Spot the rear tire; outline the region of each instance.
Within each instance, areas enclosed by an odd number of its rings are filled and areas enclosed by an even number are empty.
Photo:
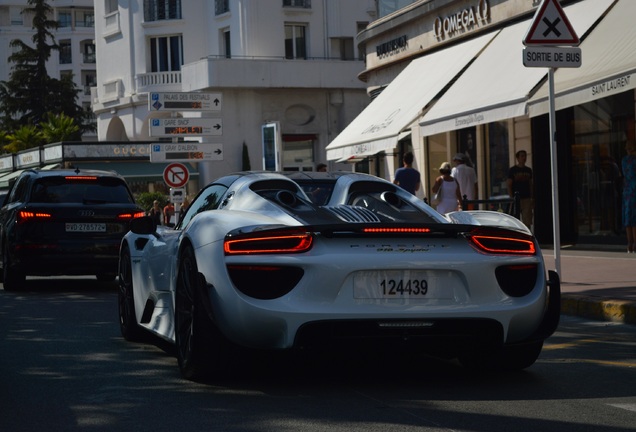
[[[134,300],[134,293],[132,275],[132,268],[130,252],[127,246],[123,246],[120,256],[119,265],[119,276],[118,303],[120,330],[123,337],[129,341],[142,341],[144,336],[144,331],[138,324],[136,320],[136,314]]]
[[[541,353],[543,341],[539,341],[526,344],[509,346],[505,346],[500,349],[493,351],[476,351],[464,354],[459,357],[460,363],[465,367],[472,370],[501,371],[512,371],[524,369],[534,364]]]
[[[504,347],[502,355],[503,368],[507,370],[521,370],[531,366],[536,362],[542,350],[543,345],[543,341],[539,341],[528,344]]]
[[[19,291],[24,289],[25,284],[26,280],[26,276],[24,272],[20,270],[15,266],[11,265],[10,258],[6,247],[3,256],[3,285],[5,291]]]
[[[105,282],[111,282],[115,280],[116,276],[116,274],[112,273],[98,273],[100,274],[96,274],[96,278],[98,281]]]
[[[225,372],[229,367],[230,344],[217,329],[205,312],[203,304],[206,298],[202,295],[203,289],[195,258],[194,252],[190,247],[186,247],[180,257],[175,296],[175,338],[178,364],[180,372],[183,378],[190,380],[198,379]]]

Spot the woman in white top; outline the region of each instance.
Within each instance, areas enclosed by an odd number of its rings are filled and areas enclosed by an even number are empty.
[[[440,213],[443,214],[461,209],[461,197],[459,185],[456,180],[450,175],[451,171],[451,167],[449,162],[445,162],[440,165],[439,171],[441,175],[437,178],[432,188],[433,194],[440,194],[441,198],[435,209]]]

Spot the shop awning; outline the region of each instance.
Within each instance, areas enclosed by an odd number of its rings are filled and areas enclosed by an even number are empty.
[[[636,11],[636,2],[632,0],[619,0],[590,34],[580,45],[582,52],[582,64],[580,68],[561,68],[554,73],[555,93],[554,103],[557,110],[570,107],[613,95],[636,88],[636,53],[634,49],[636,42],[636,27],[633,22]],[[548,85],[544,84],[529,101],[529,113],[531,117],[547,113],[549,109],[548,92]]]
[[[396,146],[400,133],[411,127],[421,115],[423,110],[466,66],[493,38],[495,34],[488,34],[435,53],[413,60],[384,90],[381,94],[368,105],[326,148],[328,160],[345,160],[352,156],[364,154],[374,154],[380,151],[392,149]]]
[[[426,114],[420,123],[422,137],[444,132],[526,115],[527,102],[533,91],[547,75],[547,69],[524,67],[522,59],[523,39],[531,24],[531,19],[503,29],[490,44]],[[579,37],[583,36],[615,0],[586,0],[564,8],[567,17]],[[584,50],[583,62],[587,62]]]
[[[0,189],[7,189],[10,187],[11,183],[12,180],[17,179],[24,170],[25,169],[21,169],[6,174],[1,177],[0,178]]]

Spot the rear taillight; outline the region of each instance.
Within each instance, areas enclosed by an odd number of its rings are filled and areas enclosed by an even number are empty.
[[[94,176],[65,176],[65,180],[74,181],[96,181],[98,177]]]
[[[128,220],[145,216],[145,214],[143,211],[141,212],[127,213],[123,213],[119,215],[118,216],[119,219]]]
[[[471,234],[468,237],[470,244],[478,250],[485,253],[494,254],[532,255],[537,253],[534,242],[529,238],[525,238],[503,235]]]
[[[362,231],[365,233],[380,234],[413,234],[430,233],[432,229],[428,228],[421,228],[405,227],[403,228],[364,228]]]
[[[20,210],[17,215],[17,222],[20,223],[29,222],[27,221],[45,220],[49,219],[53,216],[49,213]]]
[[[225,255],[266,254],[302,253],[310,250],[313,244],[313,237],[311,233],[301,230],[278,230],[274,231],[254,232],[251,233],[225,237],[224,248]]]

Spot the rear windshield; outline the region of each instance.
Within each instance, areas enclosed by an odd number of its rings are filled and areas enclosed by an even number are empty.
[[[331,181],[326,181],[314,180],[310,182],[305,182],[297,181],[298,183],[309,198],[317,205],[326,205],[330,198],[334,188],[335,182]]]
[[[33,186],[30,201],[38,203],[65,203],[102,204],[116,203],[125,204],[134,203],[134,200],[129,191],[125,183],[121,179],[108,177],[84,180],[69,180],[64,177],[46,177],[38,180]]]

